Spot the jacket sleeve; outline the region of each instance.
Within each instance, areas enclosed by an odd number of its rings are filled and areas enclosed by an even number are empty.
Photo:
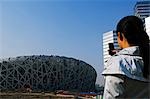
[[[125,68],[122,69],[121,67],[124,67],[122,62],[122,58],[121,60],[120,56],[114,56],[110,58],[107,63],[105,67],[104,65],[104,71],[103,69],[102,75],[115,74],[123,74],[124,75],[123,69]]]
[[[118,99],[123,98],[124,98],[125,89],[124,82],[124,77],[121,75],[106,75],[105,78],[105,82],[104,93],[103,97],[105,97],[102,99],[115,99],[120,98]]]

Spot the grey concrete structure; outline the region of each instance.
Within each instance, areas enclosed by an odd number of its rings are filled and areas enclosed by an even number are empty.
[[[104,33],[103,34],[103,61],[105,66],[107,62],[107,60],[110,60],[108,59],[112,56],[110,56],[108,51],[109,49],[109,43],[112,43],[114,45],[114,49],[120,49],[119,44],[118,46],[117,35],[115,31],[109,31]]]
[[[146,18],[145,19],[145,28],[147,33],[150,39],[150,16]]]
[[[150,16],[150,1],[148,0],[146,1],[139,1],[135,4],[134,11],[134,15],[139,17],[144,21],[145,18],[149,16]]]
[[[23,56],[14,58],[2,59],[0,61],[0,90],[11,90],[20,89],[29,86],[32,90],[37,91],[41,90],[44,91],[66,90],[83,91],[91,91],[95,89],[95,83],[97,74],[94,68],[90,65],[82,61],[71,58],[55,56],[45,56],[41,55],[43,56]]]

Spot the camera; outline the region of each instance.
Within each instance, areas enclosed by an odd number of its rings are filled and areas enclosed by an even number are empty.
[[[112,43],[108,43],[109,49],[108,51],[109,55],[113,56],[115,54],[121,50],[122,49],[116,49],[114,48],[114,44]]]

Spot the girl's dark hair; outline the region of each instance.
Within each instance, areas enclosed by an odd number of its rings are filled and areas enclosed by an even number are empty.
[[[135,16],[127,16],[123,18],[119,21],[119,22],[117,26],[117,33],[119,32],[123,34],[127,40],[130,45],[139,46],[140,52],[140,54],[143,59],[144,65],[143,71],[143,75],[146,79],[148,77],[149,73],[149,38],[147,34],[144,29],[144,26],[143,21],[139,18]]]

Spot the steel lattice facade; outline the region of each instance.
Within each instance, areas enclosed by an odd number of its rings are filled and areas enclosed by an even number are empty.
[[[25,87],[25,85],[27,85],[31,86],[31,89],[36,91],[37,90],[47,91],[62,90],[67,90],[86,91],[91,91],[95,89],[95,83],[97,74],[94,68],[88,64],[82,61],[71,58],[55,56],[22,56],[20,57],[4,59],[0,60],[0,89],[3,90],[12,90],[19,89]]]

